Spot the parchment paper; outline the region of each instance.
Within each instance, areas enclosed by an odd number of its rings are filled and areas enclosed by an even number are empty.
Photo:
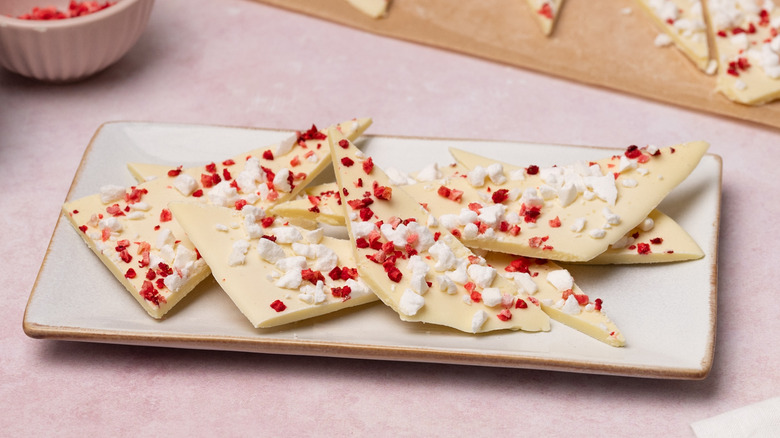
[[[657,48],[653,42],[659,30],[633,0],[566,0],[551,38],[544,37],[524,0],[393,0],[386,18],[376,20],[362,14],[343,0],[253,0],[328,20],[377,34],[455,51],[592,85],[600,86],[696,110],[727,116],[780,128],[780,101],[757,107],[750,107],[732,102],[714,91],[715,77],[703,74],[675,47]],[[621,9],[631,7],[632,14],[622,14]]]

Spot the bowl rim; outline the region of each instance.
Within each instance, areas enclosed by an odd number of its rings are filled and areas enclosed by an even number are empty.
[[[98,21],[111,15],[118,14],[132,6],[133,4],[145,1],[154,1],[152,0],[116,0],[116,3],[107,8],[86,15],[64,19],[52,20],[32,20],[20,19],[6,15],[0,13],[0,28],[11,28],[13,27],[23,29],[41,30],[72,27]]]

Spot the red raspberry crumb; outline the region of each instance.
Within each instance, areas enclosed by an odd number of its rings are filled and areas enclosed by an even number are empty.
[[[269,216],[267,217],[266,217],[261,220],[261,224],[263,228],[266,228],[270,226],[274,223],[275,219],[275,217],[273,216]]]
[[[492,194],[492,201],[497,204],[500,203],[504,202],[508,197],[508,190],[506,189],[499,189]]]
[[[201,174],[201,185],[205,188],[209,188],[213,186],[214,184],[212,176],[209,174]]]
[[[338,144],[339,146],[345,149],[349,147],[349,141],[345,139],[343,139],[338,142]]]
[[[368,157],[364,162],[363,160],[362,167],[363,169],[366,174],[370,174],[372,171],[374,166],[373,161],[371,157]]]
[[[130,263],[132,260],[132,256],[130,255],[126,249],[122,249],[119,253],[119,255],[122,261],[126,263]]]
[[[463,191],[452,189],[449,194],[448,199],[449,199],[456,202],[460,202],[462,199]]]
[[[357,280],[358,276],[358,273],[356,268],[343,267],[341,271],[341,279],[346,281],[346,280],[350,279]]]
[[[359,210],[359,215],[362,221],[369,221],[374,215],[374,213],[371,209],[366,207]]]
[[[170,266],[165,263],[159,263],[158,265],[157,274],[161,276],[162,277],[167,277],[167,276],[172,274],[173,270]]]
[[[541,8],[536,12],[550,20],[553,20],[554,16],[554,13],[552,7],[549,3],[544,3]]]
[[[274,158],[273,152],[270,150],[265,150],[262,154],[262,158],[266,160],[273,160]]]
[[[284,311],[287,307],[281,300],[276,300],[270,304],[270,307],[276,311],[276,312],[280,312]]]
[[[515,308],[523,309],[528,307],[527,303],[522,299],[520,298],[518,298],[516,304],[515,303]]]
[[[307,268],[301,271],[302,279],[316,285],[318,281],[322,281],[324,284],[325,280],[323,274],[319,271],[315,271]]]
[[[341,160],[342,165],[343,165],[346,167],[351,167],[354,163],[354,162],[351,158],[347,157],[343,157]]]
[[[114,204],[106,208],[106,212],[116,217],[117,216],[124,216],[124,212],[123,212],[118,204]]]
[[[536,223],[537,218],[541,215],[541,206],[533,206],[529,207],[523,203],[519,212],[520,215],[524,217],[524,221],[527,223]]]
[[[503,309],[497,316],[501,321],[506,321],[511,320],[512,316],[511,312],[507,309]]]
[[[504,270],[508,272],[512,272],[529,273],[529,267],[530,261],[524,258],[517,258],[519,259],[512,260],[509,265]]]
[[[373,199],[367,198],[362,198],[360,199],[355,199],[347,201],[348,205],[354,210],[358,210],[366,207],[374,203]]]
[[[403,275],[400,270],[396,267],[395,266],[391,266],[387,271],[388,278],[392,281],[398,283],[402,279]]]
[[[341,268],[337,266],[336,265],[328,274],[328,276],[333,280],[337,280],[341,279]]]
[[[385,186],[377,186],[373,188],[373,193],[376,198],[389,201],[392,196],[392,188]]]
[[[311,127],[308,131],[301,134],[298,139],[298,143],[308,140],[323,140],[327,138],[325,134],[319,131],[313,123]]]
[[[172,220],[172,213],[167,209],[162,209],[160,216],[160,221],[163,222],[167,222]]]
[[[638,243],[637,245],[637,249],[638,253],[644,255],[649,254],[651,253],[651,249],[649,244],[645,243]]]
[[[351,288],[348,286],[345,286],[341,287],[333,287],[331,288],[331,292],[334,297],[341,298],[349,298],[351,293]]]
[[[634,145],[630,145],[626,150],[625,153],[624,153],[626,157],[632,159],[637,158],[642,155],[642,153],[638,146]]]
[[[152,282],[150,281],[144,281],[140,290],[139,293],[144,299],[151,302],[156,305],[160,305],[160,302],[165,302],[164,297],[160,296],[158,292],[156,291]]]
[[[765,9],[762,9],[759,14],[760,19],[759,24],[760,26],[765,27],[769,25],[770,23],[770,16],[769,12]]]

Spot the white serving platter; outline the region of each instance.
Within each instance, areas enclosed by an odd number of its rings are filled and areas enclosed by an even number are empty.
[[[706,257],[696,261],[654,265],[602,266],[566,265],[585,292],[603,299],[605,311],[622,330],[628,342],[624,348],[611,347],[554,321],[550,332],[538,333],[511,332],[471,335],[428,324],[402,322],[395,313],[380,302],[272,329],[254,329],[211,277],[202,283],[162,320],[152,320],[88,248],[63,216],[59,218],[24,315],[24,331],[35,338],[220,350],[541,369],[671,379],[700,379],[706,377],[711,367],[714,349],[717,299],[717,250],[721,189],[721,158],[707,154],[692,174],[666,198],[658,208],[681,224],[702,248]],[[135,182],[125,167],[128,161],[190,166],[200,165],[280,141],[290,135],[289,131],[195,125],[130,122],[111,122],[99,128],[86,151],[68,195],[69,200],[92,194],[107,183],[132,186]],[[446,150],[455,147],[520,165],[535,164],[545,166],[583,160],[594,160],[620,152],[613,149],[491,141],[367,136],[356,143],[381,166],[413,172],[434,161],[444,165],[453,161]],[[333,178],[331,170],[314,180],[321,183]]]

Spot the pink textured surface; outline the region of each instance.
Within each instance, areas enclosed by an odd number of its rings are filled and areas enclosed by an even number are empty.
[[[597,436],[626,434],[654,436],[693,436],[689,423],[780,394],[780,345],[775,338],[780,329],[775,289],[780,279],[776,265],[780,241],[775,224],[780,214],[776,167],[780,157],[780,131],[687,111],[425,47],[379,37],[247,1],[169,0],[157,3],[146,32],[125,58],[104,72],[83,82],[64,86],[46,85],[0,71],[0,161],[8,187],[0,193],[2,216],[0,337],[0,436],[113,436],[238,434],[271,435],[447,435],[544,432],[550,436]],[[335,121],[366,114],[376,120],[370,131],[377,134],[515,140],[622,147],[633,143],[662,145],[700,139],[712,142],[711,151],[724,157],[724,183],[720,255],[718,329],[714,367],[704,381],[665,381],[520,370],[184,350],[32,340],[21,331],[23,312],[68,187],[90,136],[104,121],[125,120],[198,123],[299,129],[315,121]]]

